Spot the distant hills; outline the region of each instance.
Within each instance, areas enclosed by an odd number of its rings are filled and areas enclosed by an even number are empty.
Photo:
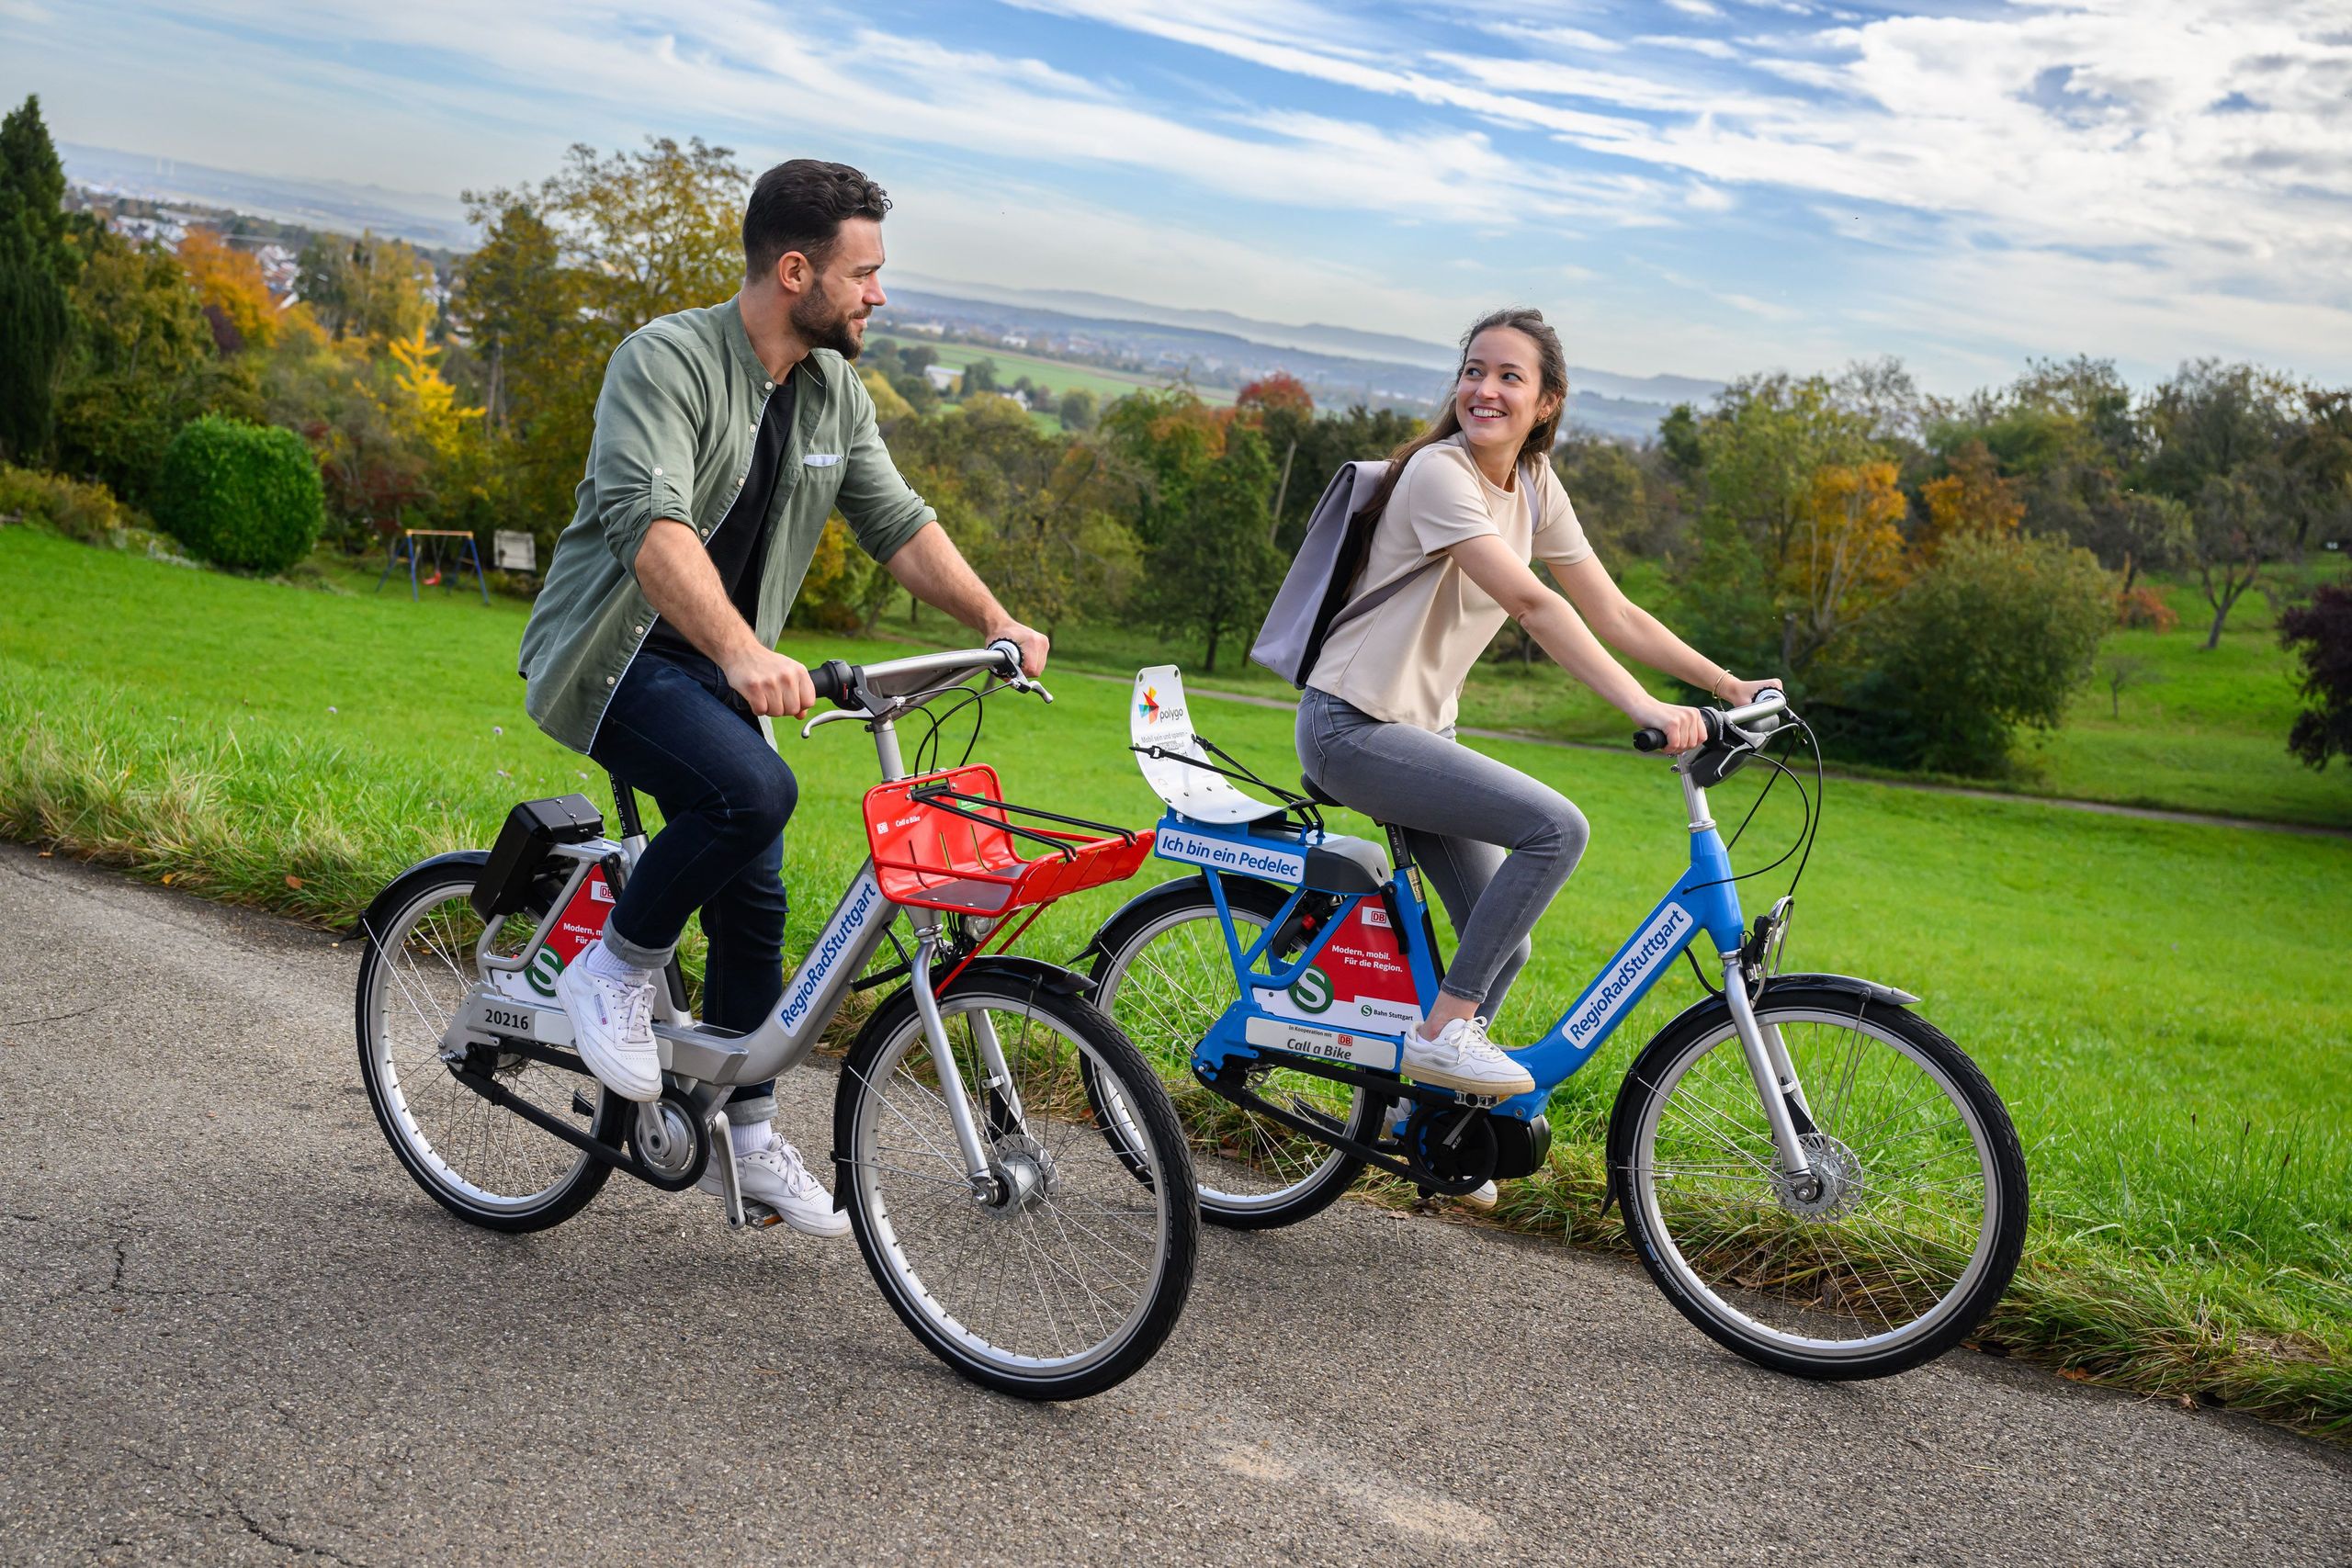
[[[1220,310],[1164,306],[1085,290],[1035,288],[947,279],[894,269],[888,320],[898,326],[927,319],[978,334],[1028,338],[1035,353],[1083,344],[1085,354],[1124,359],[1170,374],[1185,373],[1203,385],[1236,386],[1279,369],[1299,378],[1326,408],[1357,401],[1425,411],[1443,395],[1455,355],[1453,347],[1401,335],[1323,323],[1290,324],[1262,321]],[[259,175],[83,144],[60,143],[65,172],[78,184],[160,202],[189,202],[327,231],[373,231],[432,246],[466,251],[478,240],[456,197],[356,183]],[[1723,389],[1720,382],[1677,376],[1635,376],[1572,366],[1569,423],[1590,432],[1628,439],[1646,439],[1673,403],[1706,400]]]
[[[1225,311],[1168,307],[1086,291],[1018,288],[899,273],[884,315],[895,326],[928,320],[969,333],[1026,339],[1030,353],[1111,355],[1170,374],[1183,373],[1204,385],[1237,386],[1279,369],[1300,378],[1325,408],[1356,401],[1425,411],[1444,395],[1457,350],[1407,337],[1322,324],[1294,325],[1259,321]],[[1592,433],[1634,441],[1653,436],[1660,420],[1677,401],[1704,402],[1721,390],[1724,383],[1678,376],[1634,377],[1572,366],[1569,423]]]
[[[68,142],[58,145],[64,172],[74,183],[158,202],[188,202],[320,230],[355,234],[366,229],[433,246],[469,251],[480,237],[465,220],[462,203],[453,197],[354,183],[247,174],[171,159]]]

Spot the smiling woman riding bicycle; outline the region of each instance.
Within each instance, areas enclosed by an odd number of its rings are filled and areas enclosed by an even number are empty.
[[[1641,727],[1661,729],[1678,752],[1706,739],[1700,711],[1651,697],[1602,645],[1736,705],[1775,682],[1742,680],[1694,650],[1623,593],[1598,561],[1549,459],[1568,389],[1560,339],[1537,310],[1520,309],[1487,315],[1465,333],[1458,377],[1444,410],[1427,430],[1399,448],[1363,513],[1374,532],[1350,600],[1381,602],[1351,618],[1343,607],[1308,676],[1295,727],[1299,761],[1315,784],[1345,806],[1404,829],[1452,919],[1460,943],[1426,1021],[1405,1035],[1404,1075],[1466,1093],[1509,1097],[1533,1087],[1527,1071],[1487,1039],[1487,1028],[1530,952],[1530,932],[1580,859],[1589,833],[1583,813],[1559,792],[1453,739],[1459,698],[1471,670],[1506,618],[1516,620],[1551,657]],[[1566,592],[1554,592],[1532,572],[1531,559],[1545,562]],[[1491,1183],[1471,1201],[1492,1200]]]

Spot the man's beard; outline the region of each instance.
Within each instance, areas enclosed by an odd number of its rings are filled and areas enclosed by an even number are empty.
[[[852,330],[853,317],[847,312],[829,313],[821,297],[813,296],[794,303],[787,317],[797,336],[811,348],[831,349],[846,360],[855,360],[860,351],[860,341]]]

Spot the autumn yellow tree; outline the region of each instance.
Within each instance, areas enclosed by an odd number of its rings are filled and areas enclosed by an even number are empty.
[[[437,463],[455,463],[462,459],[480,429],[485,410],[459,406],[453,388],[435,363],[442,350],[428,342],[422,327],[408,336],[392,340],[387,346],[395,367],[392,381],[397,396],[387,404],[396,427],[421,445]]]
[[[1876,461],[1849,465],[1826,464],[1815,469],[1800,505],[1781,570],[1783,600],[1789,606],[1784,629],[1784,649],[1789,668],[1804,669],[1845,639],[1849,633],[1893,598],[1905,578],[1903,537],[1898,525],[1907,510],[1893,462]]]
[[[1920,487],[1928,517],[1915,541],[1915,550],[1922,560],[1932,559],[1946,541],[1963,534],[1997,538],[2015,535],[2022,522],[2027,507],[2015,481],[2002,476],[1996,459],[1984,441],[1970,441],[1949,459],[1949,473]]]
[[[278,313],[254,256],[232,245],[209,230],[197,229],[188,232],[176,253],[179,263],[196,288],[200,307],[220,311],[244,345],[266,347],[273,341],[278,326]]]

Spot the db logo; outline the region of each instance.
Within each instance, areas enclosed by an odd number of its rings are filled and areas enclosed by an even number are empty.
[[[1288,988],[1288,996],[1295,1004],[1309,1013],[1321,1013],[1330,1007],[1334,998],[1332,984],[1329,976],[1317,967],[1311,967]]]

